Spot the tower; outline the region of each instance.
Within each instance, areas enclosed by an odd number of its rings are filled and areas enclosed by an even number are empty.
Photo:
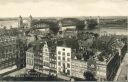
[[[60,20],[58,23],[60,30],[62,30],[62,22]]]
[[[99,35],[101,36],[101,32],[100,21],[100,17],[98,15],[97,19],[98,29],[97,27]]]
[[[84,29],[87,29],[88,27],[87,20],[84,20],[84,25],[85,25]]]
[[[18,21],[18,28],[22,28],[23,26],[23,20],[21,16],[19,16]]]
[[[33,19],[31,15],[29,17],[28,23],[28,27],[31,28],[32,26],[32,21]]]

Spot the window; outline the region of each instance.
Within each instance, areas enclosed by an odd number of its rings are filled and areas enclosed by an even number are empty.
[[[62,52],[58,51],[58,54],[61,55],[61,53]]]
[[[67,58],[67,61],[70,62],[70,58]]]
[[[70,64],[68,63],[67,62],[67,67],[70,68]]]
[[[62,50],[65,51],[65,49]]]
[[[67,53],[67,56],[70,56],[70,53]]]
[[[49,61],[49,57],[45,57],[45,60],[48,61]]]
[[[61,60],[61,58],[62,57],[58,56],[58,60]]]
[[[65,61],[65,57],[63,57],[63,61]]]
[[[44,50],[47,52],[47,49]]]
[[[65,56],[65,52],[63,52],[62,55]]]
[[[44,66],[49,67],[50,64],[48,62],[44,62]]]
[[[70,70],[67,70],[67,75],[70,75]]]
[[[58,66],[61,66],[61,62],[58,62]]]

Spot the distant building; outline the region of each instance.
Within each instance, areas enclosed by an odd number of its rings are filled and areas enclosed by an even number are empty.
[[[57,59],[57,74],[58,76],[61,75],[71,76],[71,72],[72,74],[71,69],[71,48],[65,47],[63,47],[57,46],[56,51],[57,57],[56,55]]]
[[[21,16],[19,16],[18,21],[18,28],[23,28],[23,20]]]
[[[30,14],[28,21],[28,28],[32,28],[32,24],[33,18]]]
[[[59,30],[58,35],[62,37],[64,37],[64,31],[68,29],[76,29],[76,25],[70,24],[66,25],[68,24],[62,23],[62,21],[60,21],[58,22]]]
[[[66,29],[63,33],[64,37],[72,38],[73,37],[77,38],[77,30],[75,29],[71,29],[70,28]]]

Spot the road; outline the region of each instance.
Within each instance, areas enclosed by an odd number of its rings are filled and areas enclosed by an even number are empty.
[[[28,73],[27,72],[25,68],[18,70],[14,72],[10,73],[9,74],[4,76],[4,77],[11,76],[13,77],[18,76],[24,74]]]

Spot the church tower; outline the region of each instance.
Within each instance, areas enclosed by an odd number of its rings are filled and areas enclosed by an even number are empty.
[[[18,21],[18,28],[22,28],[23,26],[23,20],[21,16],[19,16]]]
[[[33,19],[31,15],[29,17],[28,23],[28,27],[31,28],[32,26],[32,21]]]

